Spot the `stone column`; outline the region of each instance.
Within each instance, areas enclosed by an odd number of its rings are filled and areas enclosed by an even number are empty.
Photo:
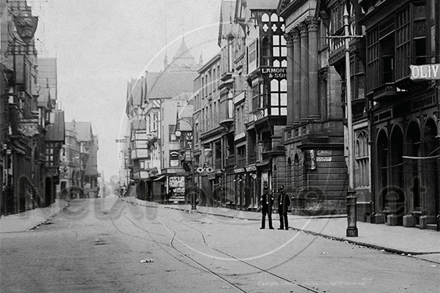
[[[320,119],[319,111],[318,82],[318,34],[319,22],[316,20],[311,20],[308,24],[308,32],[309,36],[308,40],[309,50],[309,57],[308,61],[309,71],[309,109],[308,118],[312,120]]]
[[[309,80],[308,57],[309,53],[308,46],[308,28],[306,23],[301,23],[299,27],[300,31],[301,43],[301,58],[300,69],[301,91],[301,110],[300,121],[303,122],[307,121],[308,117],[309,93]]]
[[[293,54],[293,58],[292,62],[293,68],[293,105],[294,116],[293,120],[294,124],[299,124],[301,116],[301,50],[300,33],[298,29],[293,29],[292,32]]]
[[[286,71],[287,87],[287,128],[288,128],[292,127],[294,120],[294,102],[293,97],[294,93],[293,84],[293,51],[292,40],[292,36],[289,32],[284,35],[285,40],[286,38],[287,52],[287,67]]]

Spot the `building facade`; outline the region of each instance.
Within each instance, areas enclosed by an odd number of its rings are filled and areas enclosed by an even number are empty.
[[[220,96],[220,112],[222,116],[220,123],[224,130],[222,137],[223,168],[224,174],[222,179],[220,200],[222,205],[234,208],[238,201],[239,195],[236,191],[236,176],[234,170],[237,164],[236,160],[237,156],[235,146],[235,109],[234,105],[235,85],[235,81],[233,73],[235,66],[235,56],[234,43],[236,40],[233,33],[234,29],[237,30],[237,25],[234,21],[236,1],[222,1],[221,5],[219,29],[218,44],[220,48],[220,79],[218,82],[218,93]]]
[[[349,16],[348,22],[349,28],[349,35],[348,39],[349,43],[351,96],[352,106],[352,120],[354,132],[353,135],[355,143],[353,147],[354,159],[354,181],[357,200],[357,220],[364,221],[370,221],[372,214],[372,200],[370,163],[371,147],[370,143],[369,110],[365,92],[365,39],[363,36],[363,29],[359,22],[362,12],[360,5],[353,1],[348,6],[346,1],[335,1],[319,1],[317,5],[317,9],[321,20],[322,28],[327,30],[328,39],[322,41],[328,49],[328,64],[330,69],[335,70],[340,77],[340,82],[337,83],[338,89],[336,94],[340,95],[341,107],[344,114],[344,133],[346,137],[348,133],[346,115],[347,115],[346,88],[346,74],[345,33],[344,19],[343,15],[346,8]],[[346,146],[344,155],[348,158],[348,149]],[[348,141],[347,139],[344,144],[347,145]]]
[[[1,68],[2,72],[1,85],[2,112],[1,131],[1,168],[2,174],[1,185],[1,213],[5,214],[22,212],[36,207],[49,205],[55,201],[54,193],[48,192],[53,190],[53,186],[50,172],[46,163],[46,139],[47,127],[51,122],[51,113],[55,108],[55,99],[48,94],[49,88],[37,84],[38,76],[38,61],[33,36],[38,24],[38,18],[32,15],[32,9],[25,0],[0,1],[1,25]],[[62,138],[58,141],[62,144]]]
[[[277,1],[239,1],[236,11],[236,16],[242,29],[242,33],[245,37],[246,49],[244,57],[246,69],[245,87],[243,93],[245,97],[244,116],[246,135],[246,159],[244,181],[247,187],[244,204],[247,209],[255,209],[259,204],[259,198],[266,186],[275,194],[280,186],[287,186],[287,179],[283,132],[287,119],[287,45],[285,37],[285,26],[284,19],[277,11]]]
[[[341,105],[341,89],[339,83],[340,78],[334,68],[328,64],[329,49],[326,37],[327,29],[317,10],[318,1],[279,1],[278,9],[285,20],[288,44],[287,87],[288,103],[287,124],[285,130],[285,140],[287,169],[289,182],[286,186],[291,187],[294,195],[293,207],[294,213],[323,214],[344,213],[347,184],[347,172],[344,154],[344,138],[343,113]]]
[[[182,203],[187,201],[187,189],[192,187],[195,181],[194,175],[195,171],[193,148],[193,127],[194,123],[192,117],[194,112],[193,103],[193,92],[189,93],[183,93],[171,99],[163,101],[160,110],[160,123],[162,130],[160,145],[161,155],[157,156],[161,159],[161,175],[164,179],[165,185],[162,192],[164,200],[176,203]]]
[[[227,114],[227,102],[221,98],[219,86],[221,70],[220,61],[220,54],[217,54],[206,63],[199,71],[194,83],[194,113],[192,118],[194,129],[194,156],[193,154],[195,173],[194,171],[196,185],[201,188],[200,197],[200,204],[210,206],[219,205],[222,199],[222,194],[221,185],[224,179],[224,174],[223,170],[225,165],[224,151],[224,129],[220,123],[230,116]]]
[[[370,107],[371,145],[372,149],[371,160],[373,192],[374,193],[372,210],[374,222],[410,227],[417,226],[421,228],[434,227],[438,225],[440,184],[439,161],[439,76],[426,73],[432,68],[437,68],[440,61],[439,40],[439,15],[440,7],[438,1],[358,1],[363,13],[359,21],[365,27],[365,40],[366,94]]]

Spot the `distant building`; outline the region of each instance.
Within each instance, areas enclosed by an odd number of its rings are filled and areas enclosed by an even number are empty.
[[[74,121],[65,123],[65,138],[66,142],[62,151],[60,168],[61,170],[60,188],[61,196],[67,198],[79,198],[88,197],[93,198],[98,196],[99,192],[99,186],[98,179],[99,175],[97,167],[97,154],[99,145],[97,136],[93,134],[91,122],[78,122]]]
[[[168,145],[163,147],[164,135],[169,135],[168,125],[161,123],[171,123],[175,126],[177,121],[168,121],[169,117],[175,119],[176,114],[174,106],[170,109],[163,106],[166,101],[185,96],[190,96],[193,91],[193,81],[196,76],[202,60],[198,64],[190,52],[183,38],[181,44],[171,63],[168,63],[166,55],[164,62],[164,70],[159,72],[147,72],[138,79],[129,81],[127,86],[126,111],[129,122],[127,153],[129,158],[125,167],[129,169],[131,190],[135,192],[138,198],[152,200],[161,200],[164,194],[168,191],[167,182],[168,177],[164,175],[170,167],[167,163],[170,155]]]

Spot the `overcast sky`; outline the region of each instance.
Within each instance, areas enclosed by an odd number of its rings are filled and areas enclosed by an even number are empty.
[[[119,163],[118,158],[119,147],[114,140],[125,135],[120,128],[125,115],[125,103],[128,79],[138,77],[145,71],[162,71],[165,52],[171,61],[184,35],[185,41],[197,63],[201,53],[205,62],[215,55],[219,50],[217,43],[221,0],[28,0],[28,4],[33,7],[33,14],[40,17],[36,35],[36,46],[40,57],[56,57],[58,64],[58,99],[65,113],[66,121],[91,121],[94,134],[99,135],[98,172],[104,172],[106,181],[118,174]]]

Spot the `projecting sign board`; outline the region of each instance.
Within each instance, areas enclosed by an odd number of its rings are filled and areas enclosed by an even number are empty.
[[[410,65],[411,73],[411,77],[410,75],[411,80],[440,80],[440,64],[429,64],[425,65]]]

